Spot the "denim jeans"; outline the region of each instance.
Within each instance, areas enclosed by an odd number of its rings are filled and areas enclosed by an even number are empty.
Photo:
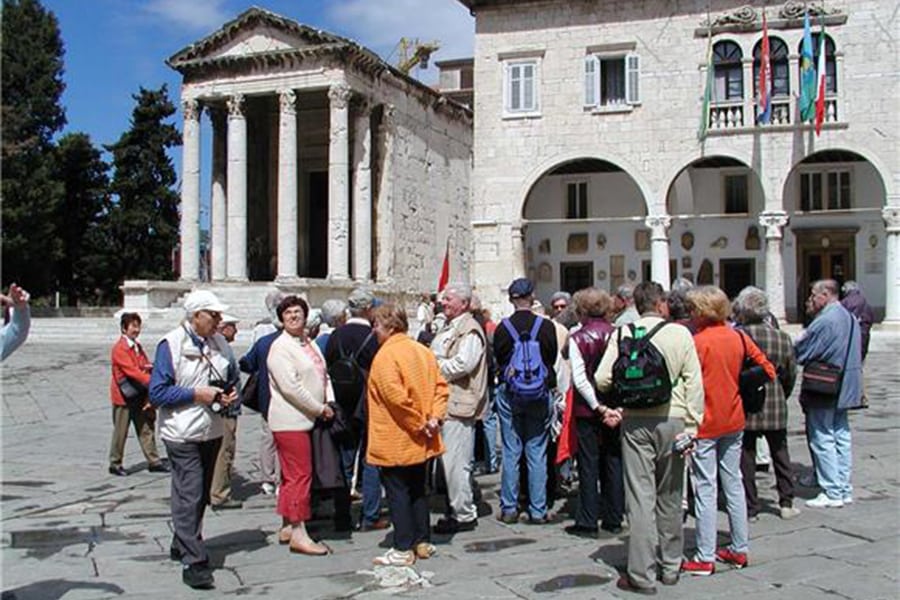
[[[485,443],[485,462],[489,471],[494,472],[500,467],[500,452],[498,452],[497,440],[498,428],[498,414],[496,406],[496,399],[497,395],[496,388],[490,392],[491,402],[483,420],[483,428]]]
[[[546,516],[547,510],[546,485],[547,481],[547,446],[549,437],[550,415],[550,399],[549,394],[545,401],[537,401],[523,406],[513,406],[504,386],[499,386],[496,398],[496,405],[500,423],[503,448],[502,459],[500,506],[501,514],[517,514],[519,483],[519,464],[523,451],[527,462],[529,499],[528,512],[532,519],[540,519]]]
[[[852,465],[851,436],[847,410],[839,410],[832,408],[808,408],[806,416],[810,448],[815,458],[814,465],[818,483],[828,497],[835,500],[851,497],[853,490],[850,482]]]
[[[381,500],[382,495],[381,490],[381,481],[378,468],[368,464],[365,458],[367,447],[365,435],[360,443],[359,455],[359,466],[360,472],[358,476],[361,480],[362,506],[362,510],[361,519],[363,524],[370,524],[376,521],[380,516]]]
[[[692,458],[692,471],[695,493],[697,561],[714,562],[717,542],[717,472],[720,476],[726,501],[731,537],[730,549],[736,553],[748,553],[748,522],[745,492],[740,468],[743,431],[708,439],[698,439]]]

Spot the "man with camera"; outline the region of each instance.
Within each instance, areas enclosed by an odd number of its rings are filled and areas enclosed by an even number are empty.
[[[186,319],[166,335],[157,348],[150,384],[150,402],[159,409],[159,430],[166,447],[172,470],[171,506],[174,533],[169,556],[183,564],[183,583],[193,588],[210,589],[214,582],[207,551],[202,538],[202,520],[205,507],[210,498],[210,487],[216,459],[223,434],[222,411],[238,401],[236,386],[239,377],[236,361],[226,339],[216,331],[226,307],[211,291],[199,290],[188,294],[184,304]]]

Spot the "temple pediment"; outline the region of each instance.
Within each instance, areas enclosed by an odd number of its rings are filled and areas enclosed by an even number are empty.
[[[182,71],[198,64],[211,64],[219,61],[282,54],[286,52],[315,50],[355,44],[343,38],[311,28],[261,8],[252,7],[210,35],[182,49],[167,60],[168,64],[177,70]]]

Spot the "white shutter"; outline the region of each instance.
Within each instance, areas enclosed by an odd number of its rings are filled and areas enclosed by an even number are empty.
[[[522,88],[522,100],[520,108],[523,110],[532,111],[536,110],[535,77],[535,64],[525,64],[521,66],[522,74],[521,82]]]
[[[599,75],[599,61],[595,55],[590,55],[585,57],[584,64],[584,105],[588,107],[598,106],[599,102],[599,84],[600,80]]]
[[[626,55],[626,103],[631,105],[640,103],[640,62],[639,55],[635,53],[630,53]]]

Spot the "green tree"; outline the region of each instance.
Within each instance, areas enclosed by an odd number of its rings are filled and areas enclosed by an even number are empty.
[[[173,277],[171,259],[173,250],[178,240],[179,216],[179,198],[174,188],[177,180],[173,164],[166,151],[181,144],[181,137],[177,128],[168,121],[176,111],[168,96],[167,85],[157,90],[140,89],[139,93],[133,96],[137,104],[132,114],[131,127],[117,142],[105,148],[112,153],[114,172],[110,190],[114,196],[114,203],[109,216],[109,234],[115,248],[117,283],[128,278],[145,279],[169,279]]]
[[[4,282],[17,281],[36,295],[49,294],[55,287],[55,265],[61,257],[63,245],[56,233],[56,216],[63,190],[53,176],[53,137],[66,123],[64,110],[60,104],[60,98],[65,86],[62,79],[64,49],[56,17],[36,0],[4,0],[2,19],[2,108],[0,114],[3,127],[0,174],[3,203],[2,252]]]
[[[58,215],[57,227],[63,246],[63,251],[57,270],[60,289],[65,293],[66,304],[76,306],[81,298],[92,298],[98,284],[95,264],[100,256],[111,251],[94,229],[106,227],[106,220],[109,209],[109,167],[102,159],[101,151],[93,145],[88,135],[84,133],[71,133],[60,138],[56,152],[56,179],[61,182],[64,192],[64,200]]]

